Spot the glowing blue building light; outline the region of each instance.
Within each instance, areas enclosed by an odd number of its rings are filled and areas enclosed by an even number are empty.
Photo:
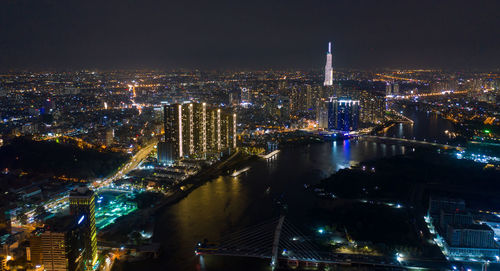
[[[79,224],[81,224],[85,217],[86,216],[82,215],[79,220],[78,223]]]

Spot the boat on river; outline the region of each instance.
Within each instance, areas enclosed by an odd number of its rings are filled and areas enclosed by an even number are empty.
[[[245,168],[238,170],[233,170],[235,171],[231,174],[230,175],[230,176],[235,177],[236,177],[245,172],[251,169],[249,168],[251,167],[245,167]]]

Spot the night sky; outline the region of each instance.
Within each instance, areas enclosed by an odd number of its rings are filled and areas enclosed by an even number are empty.
[[[320,69],[324,66],[324,55],[330,40],[334,43],[334,67],[367,69],[381,68],[499,69],[500,60],[500,1],[462,0],[397,1],[373,0],[368,1],[272,0],[223,1],[195,0],[164,1],[154,0],[85,0],[0,0],[0,69],[5,69],[154,68],[248,69],[285,68]]]

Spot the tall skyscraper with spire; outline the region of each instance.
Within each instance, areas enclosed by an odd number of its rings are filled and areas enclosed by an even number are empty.
[[[329,42],[328,45],[328,51],[326,57],[325,73],[325,77],[324,86],[332,86],[333,84],[333,74],[332,59],[331,46],[331,42]]]

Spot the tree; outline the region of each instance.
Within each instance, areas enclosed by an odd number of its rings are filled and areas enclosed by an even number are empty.
[[[136,245],[140,245],[142,242],[142,237],[140,233],[136,231],[135,231],[131,233],[130,236],[131,241]]]

